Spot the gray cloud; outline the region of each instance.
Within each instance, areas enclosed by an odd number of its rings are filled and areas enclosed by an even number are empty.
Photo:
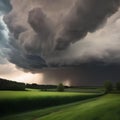
[[[21,2],[21,0],[10,0],[13,8],[10,13],[5,16],[4,19],[5,23],[7,24],[10,31],[10,37],[9,42],[11,49],[9,52],[9,61],[15,64],[19,67],[32,71],[38,70],[45,67],[50,66],[61,66],[65,65],[69,66],[74,65],[78,65],[82,62],[87,62],[96,59],[98,59],[106,62],[107,60],[112,61],[110,59],[112,51],[118,51],[114,49],[117,44],[111,44],[109,48],[107,47],[103,47],[105,42],[106,46],[109,42],[111,43],[114,38],[113,36],[111,40],[104,42],[99,46],[100,40],[102,38],[100,33],[105,29],[110,32],[112,26],[108,25],[107,24],[110,18],[110,16],[114,14],[118,9],[120,4],[120,0],[105,0],[107,1],[102,0],[98,1],[99,0],[75,0],[73,3],[73,0],[55,0],[57,1],[51,0],[34,0],[28,1],[30,0],[25,0]],[[96,35],[99,40],[97,44],[96,39]],[[108,33],[102,36],[109,36]],[[98,51],[94,50],[97,48]],[[115,55],[114,59],[117,55],[113,54]]]
[[[10,5],[10,0],[0,0],[0,13],[5,13],[9,12],[12,8],[11,3]]]
[[[0,41],[2,41],[6,40],[5,31],[6,33],[7,28],[4,23],[3,18],[4,14],[5,14],[11,10],[12,8],[12,7],[9,0],[0,0],[0,34],[1,38],[0,36]]]
[[[43,70],[44,78],[44,82],[48,84],[57,84],[63,82],[65,84],[75,86],[73,85],[82,86],[94,86],[99,85],[97,86],[103,85],[104,81],[109,80],[115,83],[118,81],[120,81],[120,65],[113,64],[109,65],[105,65],[99,62],[88,62],[90,63],[80,64],[74,67],[62,68],[51,69]]]
[[[36,8],[34,9],[29,12],[28,21],[29,23],[37,34],[34,38],[35,38],[34,41],[35,42],[38,44],[36,46],[33,42],[32,46],[33,44],[35,45],[34,50],[39,51],[42,55],[42,53],[46,53],[47,55],[49,49],[49,52],[53,50],[54,43],[53,39],[54,29],[53,31],[54,26],[52,25],[51,21],[42,10],[41,8]],[[31,48],[33,49],[33,45]]]
[[[43,83],[52,84],[62,82],[66,84],[79,85],[98,85],[102,84],[104,80],[119,81],[120,75],[120,33],[120,9],[118,9],[120,4],[120,0],[0,0],[0,19],[0,64],[3,64],[0,69],[1,73],[6,75],[14,67],[11,67],[7,70],[5,70],[9,64],[5,64],[8,60],[19,68],[26,72],[41,73],[44,80]],[[18,77],[19,71],[14,72]]]
[[[54,32],[54,28],[56,21],[52,22],[51,17],[49,19],[49,15],[54,16],[58,15],[57,14],[53,12],[49,12],[49,10],[53,11],[53,4],[50,4],[52,1],[49,3],[49,7],[48,4],[48,0],[47,2],[40,0],[33,1],[29,2],[30,1],[26,0],[23,2],[22,2],[19,0],[16,2],[15,0],[11,0],[11,3],[13,7],[12,11],[7,15],[4,18],[5,23],[7,24],[10,31],[10,40],[11,50],[9,53],[9,61],[15,64],[19,67],[30,70],[31,71],[36,69],[40,69],[47,66],[47,63],[43,59],[46,55],[49,56],[49,54],[53,49],[54,43],[53,38]],[[59,3],[58,7],[56,7],[57,11],[60,11],[60,15],[63,12],[61,8],[63,7],[60,1],[54,1],[54,5],[55,4]],[[67,5],[68,2],[61,1],[63,2]],[[23,13],[21,10],[21,9],[25,11]],[[29,6],[27,5],[28,3],[29,5]]]
[[[13,39],[11,35],[10,41],[11,39],[10,44],[10,52],[9,50],[7,54],[9,55],[8,59],[10,62],[15,64],[16,66],[17,64],[17,67],[21,68],[26,71],[36,71],[38,69],[42,69],[43,67],[47,67],[45,60],[43,59],[42,58],[40,55],[35,55],[31,53],[31,54],[26,53],[14,38]]]
[[[9,0],[0,0],[0,64],[5,64],[7,61],[6,56],[7,58],[6,54],[8,49],[8,31],[7,27],[4,23],[3,18],[4,14],[8,14],[6,13],[9,12],[12,8],[12,7]]]
[[[120,4],[120,0],[99,0],[101,1],[95,0],[78,0],[73,8],[70,12],[70,13],[65,20],[65,22],[63,24],[63,28],[61,29],[60,30],[58,35],[56,39],[56,49],[60,50],[63,49],[64,49],[72,43],[76,42],[77,41],[86,36],[88,32],[94,32],[108,17],[115,13],[118,9]]]

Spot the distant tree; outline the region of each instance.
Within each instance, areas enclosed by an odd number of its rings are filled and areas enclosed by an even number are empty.
[[[47,89],[41,89],[41,91],[47,91]]]
[[[61,82],[57,87],[57,91],[62,92],[64,91],[64,86]]]
[[[116,84],[116,88],[119,92],[120,90],[120,82],[117,82]]]
[[[107,93],[108,93],[112,91],[113,90],[113,86],[111,82],[110,81],[106,81],[104,84],[106,94]]]

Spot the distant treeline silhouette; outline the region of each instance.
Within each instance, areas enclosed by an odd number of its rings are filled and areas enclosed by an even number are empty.
[[[50,89],[56,89],[58,87],[55,85],[44,85],[32,84],[26,84],[26,88],[37,89],[45,90]]]
[[[56,89],[57,87],[57,85],[44,85],[32,84],[26,84],[26,88],[37,89],[41,89],[43,91],[47,91],[47,89]],[[64,86],[64,88],[68,88],[68,86]]]
[[[47,91],[47,89],[56,89],[57,87],[57,85],[44,85],[32,84],[28,84],[17,82],[4,79],[0,78],[0,90],[25,90],[25,88],[38,89],[42,90],[43,91]],[[68,86],[63,86],[66,88],[68,88]]]
[[[25,90],[25,87],[26,89],[25,83],[21,83],[13,81],[5,80],[7,79],[1,79],[0,77],[0,90]]]

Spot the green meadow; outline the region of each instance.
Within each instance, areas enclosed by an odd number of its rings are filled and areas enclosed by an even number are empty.
[[[72,103],[70,104],[65,105],[61,105],[53,107],[46,108],[44,109],[36,110],[29,112],[17,114],[11,115],[4,117],[3,116],[0,120],[120,120],[120,95],[118,94],[108,94],[99,97],[93,98],[86,100],[81,101]]]
[[[48,107],[60,105],[70,103],[87,99],[92,98],[98,96],[99,96],[103,93],[98,93],[76,92],[54,92],[46,91],[48,92],[43,92],[39,90],[29,90],[25,91],[0,91],[0,110],[1,108],[0,116],[4,116],[9,114],[13,114],[23,112],[39,109],[48,108]]]

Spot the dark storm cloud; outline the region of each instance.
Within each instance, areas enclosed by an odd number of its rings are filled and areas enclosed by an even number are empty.
[[[120,81],[120,65],[113,64],[109,65],[106,65],[102,63],[96,62],[90,62],[88,63],[78,65],[80,66],[71,67],[65,68],[67,67],[62,68],[58,68],[48,69],[43,71],[44,75],[44,81],[47,83],[51,82],[53,84],[57,84],[62,82],[65,83],[69,82],[70,85],[85,86],[90,86],[103,85],[105,81],[109,80],[113,82],[114,83],[118,81]]]
[[[13,20],[15,16],[13,15],[9,15],[11,16],[6,16],[4,17],[4,21],[7,25],[7,28],[8,26],[10,32],[9,35],[9,47],[10,49],[7,54],[8,56],[8,60],[13,63],[17,66],[26,70],[27,71],[36,71],[38,69],[42,69],[43,67],[47,67],[47,65],[44,59],[42,58],[40,52],[38,55],[37,52],[42,48],[38,45],[42,45],[37,41],[41,38],[43,39],[44,37],[48,37],[48,35],[46,36],[42,34],[39,33],[32,36],[31,35],[32,34],[27,34],[28,31],[29,33],[29,31],[26,26],[21,25],[14,23],[14,20]],[[33,38],[33,43],[29,43],[32,45],[24,44],[22,41],[24,40],[26,41],[28,36],[30,36],[30,39],[28,37],[29,41],[31,39]],[[34,19],[31,20],[31,17],[30,19],[31,21],[34,20]],[[36,38],[36,42],[35,40]],[[21,43],[20,42],[21,39]],[[34,45],[36,46],[33,46]]]
[[[120,54],[120,41],[120,10],[118,10],[120,4],[120,0],[0,0],[0,13],[5,14],[4,19],[0,25],[0,63],[2,63],[1,58],[5,57],[12,63],[26,71],[36,72],[44,74],[44,82],[48,83],[48,81],[55,83],[64,82],[70,82],[71,85],[102,84],[103,80],[119,81],[120,75]],[[95,62],[98,60],[100,62]],[[9,29],[9,31],[5,31]],[[104,63],[100,63],[102,61]]]
[[[38,69],[42,69],[43,67],[47,67],[47,65],[44,59],[39,55],[29,54],[24,51],[14,38],[11,37],[10,40],[11,38],[11,42],[9,43],[10,45],[10,51],[8,53],[9,57],[8,60],[16,65],[20,68],[21,68],[26,71],[36,71]]]
[[[38,33],[44,36],[44,37],[47,36],[48,37],[50,33],[50,29],[48,27],[49,24],[47,20],[46,16],[43,12],[41,8],[35,8],[29,12],[29,14],[28,21],[34,30]]]
[[[35,50],[41,52],[41,54],[43,54],[49,51],[50,52],[49,50],[51,49],[52,51],[53,47],[53,28],[51,27],[55,27],[51,25],[51,21],[43,11],[41,8],[35,8],[29,12],[28,21],[30,25],[31,25],[33,29],[36,33],[37,35],[34,37],[35,39],[33,43],[35,46],[34,50],[33,48],[31,45],[31,47],[33,50],[33,51]],[[29,47],[29,45],[27,46],[26,44],[26,47]],[[37,42],[37,45],[35,45],[36,44]]]
[[[70,13],[65,20],[64,26],[62,30],[60,32],[58,37],[56,41],[57,42],[56,49],[60,50],[63,49],[64,49],[69,46],[69,44],[73,43],[81,39],[86,36],[88,32],[94,32],[108,17],[115,13],[118,9],[120,4],[120,0],[78,0],[75,5],[73,9],[72,9]]]
[[[34,71],[35,72],[36,71],[37,73],[37,69],[41,69],[45,67],[47,67],[46,63],[40,56],[34,55],[25,55],[17,51],[16,50],[16,57],[14,53],[14,55],[10,54],[12,58],[13,56],[14,58],[15,59],[10,59],[11,62],[15,64],[19,67],[25,69],[27,71]],[[18,57],[17,55],[18,53],[19,55]]]
[[[1,12],[5,13],[10,11],[12,8],[11,3],[10,5],[10,0],[0,0],[0,12]]]
[[[18,39],[20,34],[25,31],[26,31],[26,28],[24,26],[20,25],[14,23],[13,18],[14,17],[16,16],[10,16],[8,19],[7,16],[4,16],[4,20],[7,25],[7,27],[8,27],[10,32],[14,35],[15,39]]]
[[[11,3],[10,5],[10,0],[0,0],[0,64],[5,64],[6,62],[6,55],[8,48],[8,42],[7,44],[8,38],[7,32],[8,34],[8,32],[3,20],[3,18],[4,14],[8,13],[12,8]]]
[[[68,54],[63,52],[65,48],[66,50],[68,46],[73,43],[80,40],[88,34],[86,33],[93,32],[98,28],[113,14],[118,10],[120,4],[120,0],[76,0],[66,11],[66,7],[63,11],[58,7],[60,3],[61,5],[59,6],[64,6],[64,2],[62,0],[62,5],[60,1],[55,3],[55,9],[53,9],[53,5],[51,3],[49,6],[49,0],[45,0],[44,3],[42,0],[38,0],[29,2],[30,1],[26,0],[23,3],[19,0],[16,2],[15,0],[11,0],[12,5],[13,9],[12,10],[9,14],[4,17],[4,20],[8,27],[10,31],[10,38],[11,36],[9,43],[11,46],[11,50],[9,54],[9,60],[13,63],[22,68],[27,69],[31,71],[37,69],[39,69],[38,70],[47,66],[52,66],[51,62],[52,63],[57,62],[56,67],[61,66],[68,63],[73,65],[77,63],[73,59],[72,62],[68,62],[72,60],[72,56],[69,56],[67,60],[64,60],[64,55]],[[21,13],[21,9],[25,11]],[[59,17],[55,17],[58,15],[59,13]],[[20,5],[17,4],[19,3]],[[58,58],[61,57],[60,59]]]

